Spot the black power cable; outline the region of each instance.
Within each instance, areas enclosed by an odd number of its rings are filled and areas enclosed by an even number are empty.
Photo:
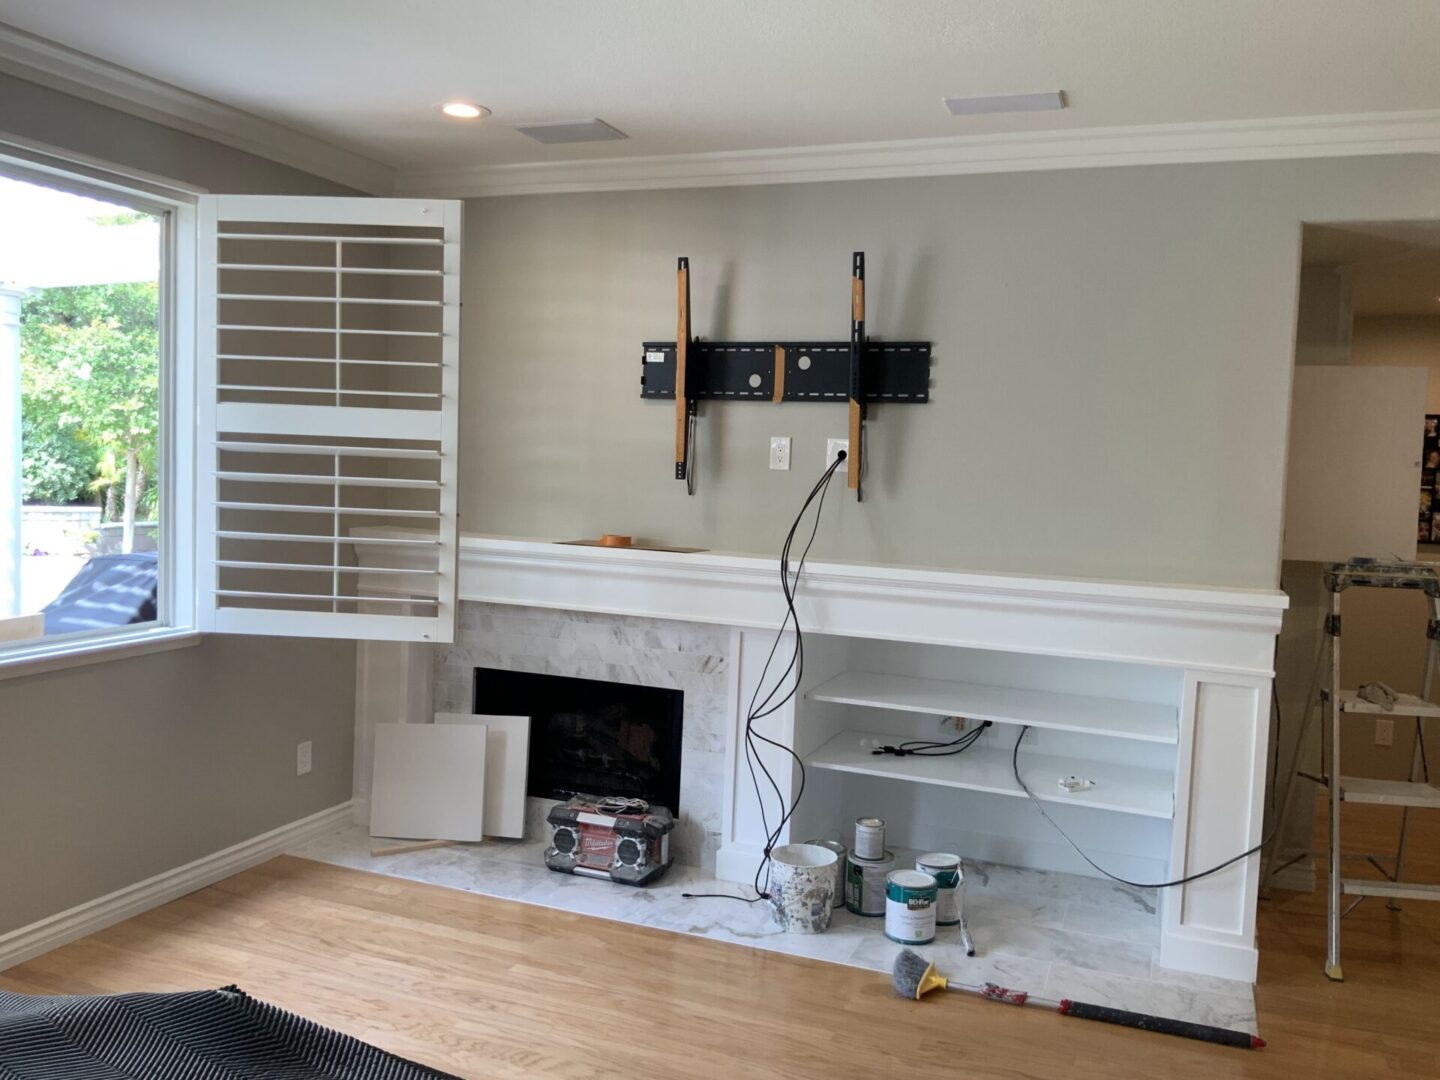
[[[786,602],[786,612],[758,678],[747,713],[744,736],[745,759],[757,800],[766,837],[763,852],[753,883],[755,898],[709,893],[683,893],[684,898],[722,898],[751,903],[768,898],[768,872],[772,850],[804,794],[806,775],[803,761],[791,747],[755,731],[755,722],[775,713],[795,696],[803,676],[804,660],[803,635],[795,605],[795,599],[808,554],[816,536],[830,480],[847,455],[841,450],[809,493],[787,534],[780,557],[781,588]],[[783,791],[762,758],[757,742],[767,744],[787,753],[799,769],[799,783],[793,799],[787,805]],[[762,700],[760,694],[785,634],[790,626],[794,629],[795,645],[788,663]],[[812,528],[792,578],[789,555],[806,513],[813,503],[816,507]],[[760,781],[762,774],[781,809],[780,819],[772,830]],[[777,698],[788,679],[790,689]]]
[[[1180,886],[1212,875],[1260,851],[1273,840],[1279,831],[1280,823],[1276,823],[1269,834],[1257,845],[1210,868],[1173,881],[1153,883],[1142,883],[1131,881],[1107,871],[1088,856],[1076,843],[1046,812],[1041,802],[1021,777],[1018,765],[1018,755],[1021,744],[1030,729],[1028,724],[1021,728],[1012,751],[1012,770],[1016,781],[1040,814],[1084,861],[1105,877],[1130,887],[1144,889],[1159,889]]]
[[[973,746],[985,729],[993,725],[988,719],[975,728],[950,741],[912,740],[895,745],[883,745],[871,750],[872,755],[890,755],[898,757],[910,756],[927,757],[953,756]]]

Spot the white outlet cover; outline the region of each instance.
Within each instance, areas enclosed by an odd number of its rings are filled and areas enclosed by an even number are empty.
[[[306,740],[297,744],[296,761],[296,768],[297,776],[307,775],[312,771],[313,761],[313,746],[311,740]]]
[[[770,461],[769,466],[771,470],[790,470],[792,439],[787,436],[773,436],[770,441]]]
[[[834,460],[839,451],[845,451],[847,456],[845,461],[841,462],[836,472],[841,473],[848,472],[849,454],[849,438],[829,438],[826,442],[826,451],[825,464],[827,468]]]

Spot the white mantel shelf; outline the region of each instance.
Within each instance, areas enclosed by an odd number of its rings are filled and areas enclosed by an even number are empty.
[[[1279,590],[1226,589],[812,561],[806,565],[796,609],[807,632],[1152,664],[1271,676],[1274,642],[1288,598]],[[746,628],[776,628],[784,615],[775,557],[712,552],[678,553],[588,547],[509,537],[465,534],[460,541],[458,592],[461,599],[704,622]]]

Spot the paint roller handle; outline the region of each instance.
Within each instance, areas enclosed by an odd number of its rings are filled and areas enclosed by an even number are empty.
[[[1247,1049],[1256,1049],[1266,1046],[1263,1039],[1250,1033],[1130,1011],[1066,999],[1059,1002],[1059,1011],[1064,1015],[1178,1036]]]

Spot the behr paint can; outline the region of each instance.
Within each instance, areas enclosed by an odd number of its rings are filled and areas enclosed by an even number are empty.
[[[858,858],[852,853],[847,861],[845,896],[846,908],[853,913],[868,917],[881,917],[885,915],[886,901],[886,876],[894,869],[894,855],[887,851],[882,859],[868,860]]]
[[[882,819],[874,817],[861,817],[856,820],[853,852],[856,857],[863,860],[878,860],[885,856],[885,823]]]
[[[932,875],[937,883],[936,922],[940,926],[960,925],[963,910],[963,868],[960,856],[948,853],[930,853],[917,857],[916,870]]]
[[[833,907],[839,908],[845,905],[845,891],[846,869],[848,858],[848,851],[842,843],[832,840],[812,840],[807,843],[835,852],[837,856],[837,861],[835,869],[835,887]]]
[[[919,945],[932,942],[936,935],[936,908],[937,884],[934,875],[918,870],[897,870],[888,874],[886,880],[885,937],[902,944]]]

